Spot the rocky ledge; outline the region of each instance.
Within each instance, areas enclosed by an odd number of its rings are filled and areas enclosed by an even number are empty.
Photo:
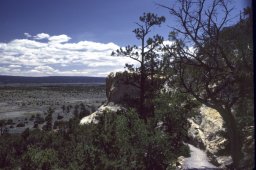
[[[116,112],[119,110],[125,109],[119,105],[115,104],[111,102],[106,104],[105,104],[101,106],[97,109],[98,110],[89,115],[85,117],[84,117],[80,120],[80,124],[82,125],[92,123],[98,123],[97,119],[96,118],[97,116],[101,114],[106,110]]]
[[[229,153],[228,148],[229,148],[227,138],[227,134],[225,129],[223,120],[219,113],[214,109],[204,106],[200,107],[200,113],[194,117],[189,119],[191,126],[188,132],[189,137],[190,141],[189,142],[195,146],[205,151],[210,159],[210,162],[222,169],[228,169],[232,164],[232,159]],[[252,167],[254,162],[253,162],[252,156],[253,158],[254,144],[253,131],[253,127],[247,127],[241,130],[243,133],[247,134],[245,139],[243,141],[243,148],[242,146],[243,157],[241,161],[241,169],[249,169],[246,167]]]
[[[220,167],[220,168],[224,168],[232,164],[232,160],[231,156],[226,153],[223,153],[227,145],[227,140],[225,137],[225,129],[223,126],[223,120],[219,113],[214,109],[204,106],[203,105],[200,109],[200,113],[194,117],[189,119],[191,126],[188,132],[189,137],[190,139],[190,143],[199,148],[205,150],[212,163]]]

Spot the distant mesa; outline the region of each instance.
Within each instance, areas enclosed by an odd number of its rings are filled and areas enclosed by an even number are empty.
[[[16,76],[0,75],[0,84],[40,84],[44,83],[48,84],[77,84],[81,83],[90,84],[105,84],[106,77],[97,77],[79,76],[56,76],[38,77],[34,77]]]

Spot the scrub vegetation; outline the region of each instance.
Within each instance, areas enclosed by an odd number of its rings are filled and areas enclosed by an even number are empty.
[[[232,168],[237,169],[241,167],[243,143],[252,134],[240,130],[254,127],[253,107],[253,71],[252,14],[251,8],[245,9],[238,22],[232,25],[227,25],[230,18],[230,10],[228,2],[224,0],[215,0],[211,1],[201,0],[178,0],[175,8],[159,5],[169,11],[171,16],[177,19],[177,26],[171,27],[169,39],[173,43],[168,45],[164,43],[164,38],[159,35],[150,35],[151,28],[160,26],[167,18],[151,13],[144,13],[139,19],[134,30],[135,37],[140,42],[140,46],[130,45],[113,52],[111,55],[129,57],[138,62],[138,66],[126,64],[126,71],[117,75],[124,80],[118,84],[126,83],[138,89],[139,94],[119,102],[126,108],[115,112],[105,110],[102,114],[97,116],[98,124],[78,125],[81,118],[93,112],[92,108],[86,107],[84,103],[69,106],[60,101],[55,101],[63,113],[71,112],[73,116],[63,120],[64,114],[58,114],[54,117],[55,110],[50,106],[42,118],[38,115],[33,115],[29,118],[35,121],[34,128],[28,128],[19,134],[9,134],[4,126],[14,126],[12,120],[1,120],[0,125],[1,129],[0,144],[0,168],[7,169],[142,169],[175,169],[176,161],[179,156],[189,156],[188,139],[187,133],[190,126],[187,118],[194,116],[202,104],[215,109],[220,113],[225,125],[228,142],[226,154],[230,154],[233,160]],[[31,93],[28,101],[20,101],[21,107],[29,105],[39,105],[44,101],[39,101],[34,98],[35,93]],[[70,95],[79,95],[84,99],[83,92],[75,89]],[[250,169],[253,165],[253,151],[248,163],[246,168]],[[65,98],[66,92],[58,87],[58,94]],[[55,93],[51,93],[47,98],[52,101]],[[16,125],[22,127],[26,123],[21,122]],[[219,16],[218,11],[223,11]],[[92,91],[93,95],[98,92]],[[108,88],[106,94],[110,93]],[[12,90],[7,91],[11,94]]]

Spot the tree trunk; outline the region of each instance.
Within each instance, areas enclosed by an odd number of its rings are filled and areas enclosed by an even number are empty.
[[[144,41],[145,35],[144,33],[142,40],[142,44],[141,61],[141,68],[140,75],[141,73],[140,78],[140,107],[139,105],[140,109],[140,114],[143,118],[145,121],[146,122],[145,107],[144,105],[145,101],[145,83],[146,79],[145,72],[145,55],[144,51],[145,45],[144,47],[145,42]]]
[[[146,119],[145,111],[144,107],[145,99],[145,82],[144,73],[142,70],[141,74],[140,87],[140,115],[144,118],[142,119]]]
[[[229,139],[230,143],[230,150],[231,156],[233,160],[233,164],[235,169],[239,169],[239,164],[242,157],[242,153],[241,148],[242,150],[241,133],[239,129],[238,130],[237,122],[235,119],[235,118],[230,109],[225,109],[221,108],[223,109],[217,109],[220,114],[222,117],[225,123]]]

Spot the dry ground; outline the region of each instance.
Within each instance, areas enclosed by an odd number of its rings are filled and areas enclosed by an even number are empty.
[[[14,124],[6,126],[9,130],[9,132],[18,132],[22,131],[27,127],[33,128],[34,123],[32,120],[30,121],[31,116],[34,115],[39,114],[43,117],[45,117],[45,113],[49,107],[53,108],[55,111],[53,115],[53,119],[56,120],[58,114],[64,117],[62,120],[67,120],[73,116],[73,112],[75,105],[79,105],[82,103],[89,109],[92,111],[93,109],[98,107],[106,100],[105,89],[105,85],[99,85],[77,84],[41,84],[37,85],[33,84],[27,85],[18,84],[14,85],[0,85],[0,120],[5,119],[5,120],[12,119]],[[63,106],[71,106],[70,112],[64,111],[63,113]],[[26,127],[20,128],[16,127],[19,122],[25,123]]]

